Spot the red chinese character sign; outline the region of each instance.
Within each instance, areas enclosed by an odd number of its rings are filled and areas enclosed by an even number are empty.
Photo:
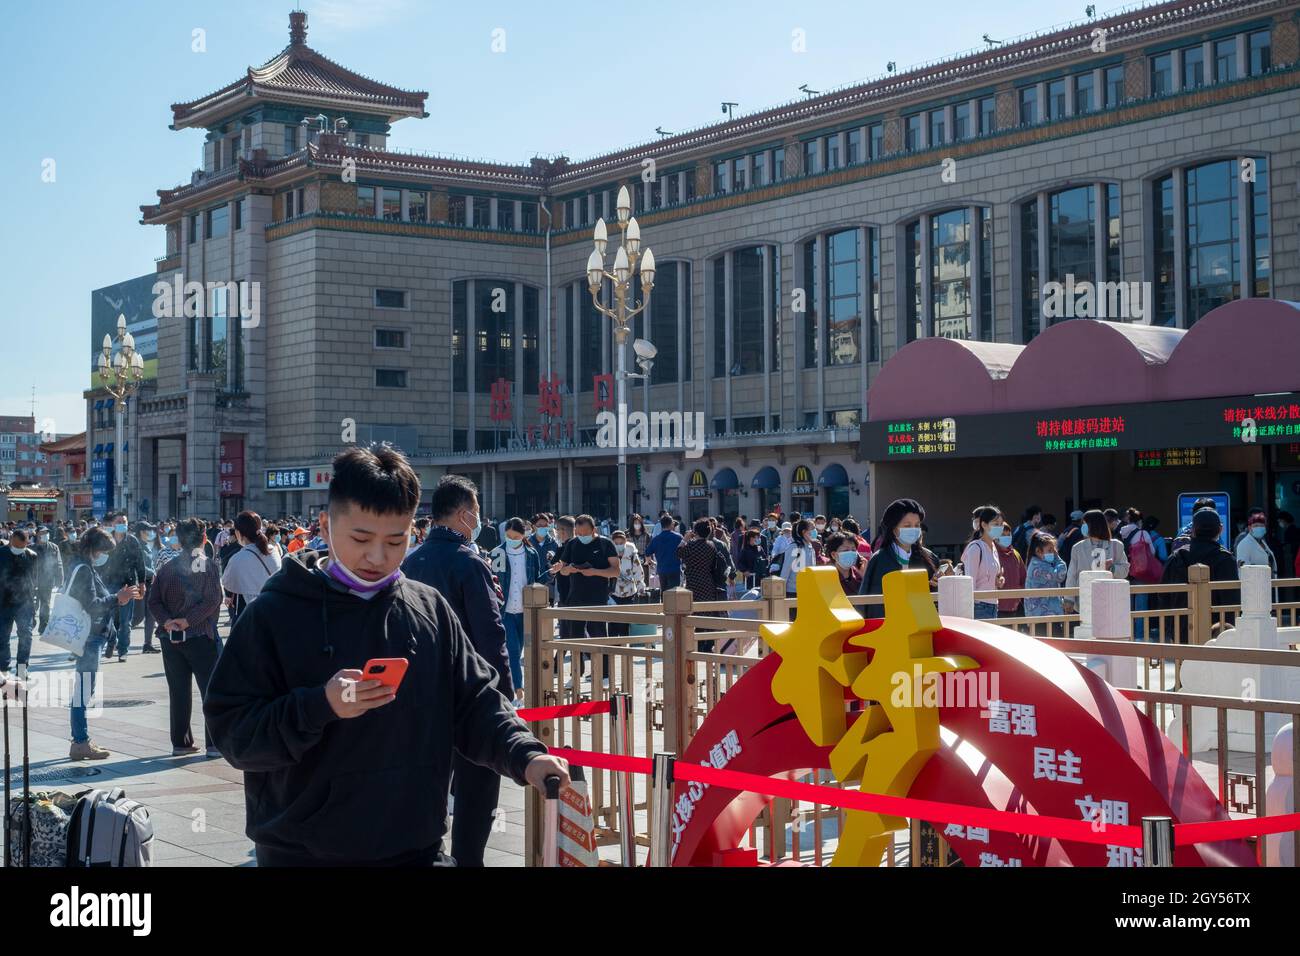
[[[1102,834],[1106,825],[1137,824],[1145,815],[1171,816],[1176,823],[1228,818],[1190,762],[1135,706],[1091,671],[1037,640],[985,621],[938,617],[923,571],[894,572],[884,578],[886,619],[864,622],[844,597],[833,568],[809,568],[798,574],[799,620],[762,629],[773,652],[745,674],[710,712],[681,759],[686,762],[791,780],[827,768],[840,780],[860,780],[864,792],[1091,822]],[[676,786],[673,865],[712,865],[736,848],[769,798],[695,783]],[[951,825],[941,829],[967,866],[1141,866],[1141,851],[1126,846],[1029,837],[989,829]],[[833,865],[877,865],[903,818],[850,810]],[[1177,847],[1175,865],[1255,865],[1254,855],[1242,840]],[[852,700],[871,701],[855,712],[845,706]],[[978,692],[995,687],[994,700]],[[915,683],[918,693],[899,693]]]
[[[490,385],[490,406],[489,419],[494,422],[506,422],[512,419],[511,383],[503,378],[499,378]]]

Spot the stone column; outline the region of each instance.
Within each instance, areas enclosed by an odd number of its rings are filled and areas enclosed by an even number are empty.
[[[186,480],[189,490],[186,510],[188,514],[206,518],[216,517],[220,511],[217,451],[220,436],[217,427],[216,393],[217,385],[213,373],[193,373],[189,374],[187,410],[186,457]]]

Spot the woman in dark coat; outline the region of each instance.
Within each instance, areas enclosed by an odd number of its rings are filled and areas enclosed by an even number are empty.
[[[883,578],[891,572],[908,568],[925,570],[930,579],[931,590],[936,589],[939,576],[952,573],[950,566],[941,567],[938,558],[921,544],[922,526],[925,516],[924,508],[914,499],[898,499],[889,505],[882,516],[876,540],[873,544],[874,553],[868,563],[858,594],[863,595],[883,594]],[[865,618],[880,618],[884,616],[884,605],[868,605],[862,610]]]

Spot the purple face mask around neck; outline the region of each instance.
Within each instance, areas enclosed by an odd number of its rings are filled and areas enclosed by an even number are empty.
[[[344,565],[335,557],[331,542],[327,540],[331,556],[326,566],[326,572],[331,578],[349,589],[365,593],[377,592],[388,586],[402,575],[400,567],[385,577],[373,582],[360,578]]]

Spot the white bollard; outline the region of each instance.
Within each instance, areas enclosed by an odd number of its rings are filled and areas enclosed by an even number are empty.
[[[1092,581],[1113,579],[1113,575],[1109,571],[1099,570],[1088,570],[1080,572],[1079,581],[1078,609],[1081,620],[1074,630],[1073,636],[1082,639],[1091,639],[1093,635],[1091,611],[1091,605],[1092,593],[1090,588]]]
[[[1268,785],[1265,797],[1267,815],[1276,816],[1295,812],[1295,771],[1293,755],[1293,743],[1294,723],[1288,723],[1281,728],[1273,739],[1271,750],[1272,766],[1275,776],[1272,782]],[[1270,867],[1285,866],[1295,866],[1294,840],[1291,831],[1278,834],[1265,836],[1265,865]]]
[[[938,584],[938,610],[940,615],[972,619],[974,615],[974,582],[971,576],[954,576],[940,577]]]
[[[1130,586],[1127,580],[1116,579],[1108,575],[1102,579],[1095,579],[1090,582],[1090,610],[1093,639],[1129,641],[1133,637],[1130,610]],[[1137,688],[1137,658],[1125,656],[1104,658],[1103,674],[1113,687]]]
[[[1246,565],[1239,568],[1241,604],[1241,618],[1267,618],[1272,616],[1272,605],[1273,587],[1270,567],[1255,565]]]

